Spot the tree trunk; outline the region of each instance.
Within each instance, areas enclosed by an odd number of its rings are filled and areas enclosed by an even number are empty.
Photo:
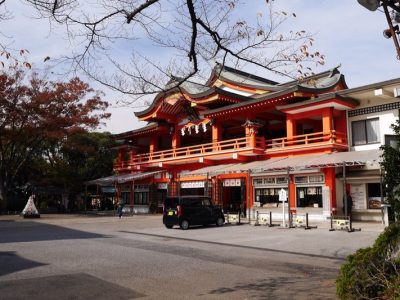
[[[6,209],[7,203],[7,193],[4,182],[3,181],[1,175],[0,177],[0,212]]]

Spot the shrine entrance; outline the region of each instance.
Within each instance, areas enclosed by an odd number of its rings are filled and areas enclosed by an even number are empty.
[[[237,178],[233,179],[220,179],[220,197],[221,201],[220,202],[225,213],[226,212],[233,213],[235,214],[241,212],[242,216],[246,216],[247,203],[246,194],[246,180],[243,178]]]

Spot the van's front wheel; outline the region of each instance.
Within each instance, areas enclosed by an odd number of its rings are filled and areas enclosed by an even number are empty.
[[[219,226],[219,227],[224,225],[224,218],[220,217],[218,217],[216,221],[216,225]]]
[[[174,226],[172,225],[166,224],[165,226],[166,228],[170,229]]]
[[[181,229],[186,230],[190,227],[188,226],[190,226],[188,221],[186,220],[182,220],[181,224],[180,225]]]

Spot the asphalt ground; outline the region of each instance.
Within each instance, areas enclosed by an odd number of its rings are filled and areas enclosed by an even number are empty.
[[[384,227],[377,223],[355,223],[354,227],[362,230],[350,233],[343,231],[329,231],[330,223],[315,223],[316,229],[305,230],[301,228],[291,229],[264,226],[238,225],[199,227],[184,231],[178,228],[166,229],[162,224],[160,215],[146,215],[126,216],[122,218],[73,215],[42,215],[41,219],[24,219],[17,216],[0,216],[0,299],[191,299],[195,298],[210,299],[336,299],[334,282],[341,264],[345,263],[345,257],[361,247],[370,246]]]

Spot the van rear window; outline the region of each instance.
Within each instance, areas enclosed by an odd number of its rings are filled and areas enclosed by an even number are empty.
[[[174,197],[170,198],[166,198],[165,201],[165,208],[176,208],[178,204],[178,198]]]

